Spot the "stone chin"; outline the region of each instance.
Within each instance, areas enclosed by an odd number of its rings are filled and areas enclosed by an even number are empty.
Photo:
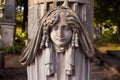
[[[68,44],[68,43],[61,41],[58,42],[57,40],[55,43],[54,41],[55,46],[62,47],[66,47],[64,46]]]

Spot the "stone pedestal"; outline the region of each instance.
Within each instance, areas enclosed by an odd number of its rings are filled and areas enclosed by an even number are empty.
[[[14,41],[15,27],[15,23],[1,23],[1,39],[3,43],[3,45],[8,46],[13,45]]]
[[[6,0],[5,5],[4,12],[1,23],[0,22],[1,31],[2,41],[5,46],[13,45],[14,39],[15,26],[16,24],[15,25],[16,19],[16,0]]]

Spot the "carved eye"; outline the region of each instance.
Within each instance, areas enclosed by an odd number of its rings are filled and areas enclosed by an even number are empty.
[[[67,26],[63,26],[62,29],[66,31],[72,30],[71,29],[71,28]]]

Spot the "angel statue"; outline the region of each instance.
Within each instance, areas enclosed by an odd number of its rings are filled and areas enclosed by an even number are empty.
[[[27,66],[27,72],[28,80],[91,80],[91,62],[94,58],[94,47],[91,40],[90,39],[87,31],[85,30],[81,20],[79,18],[75,12],[71,9],[67,7],[57,7],[48,11],[43,17],[40,21],[38,27],[36,34],[35,33],[34,37],[28,44],[24,50],[22,56],[21,54],[20,60],[21,64]]]

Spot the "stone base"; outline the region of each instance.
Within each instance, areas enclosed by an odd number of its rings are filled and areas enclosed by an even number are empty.
[[[13,45],[14,41],[15,28],[15,24],[13,23],[2,23],[1,26],[1,39],[3,43],[3,45],[7,46],[12,45]]]

